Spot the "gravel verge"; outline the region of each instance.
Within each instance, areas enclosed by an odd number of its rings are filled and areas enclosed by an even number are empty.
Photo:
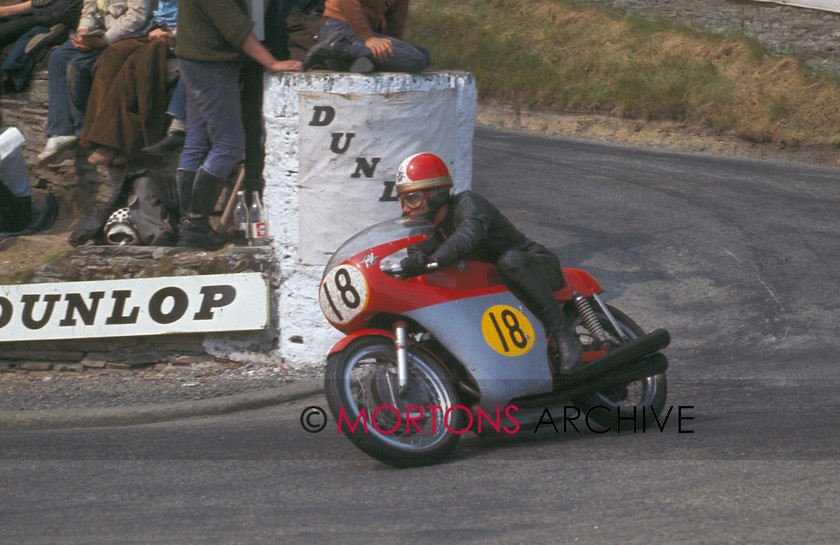
[[[34,411],[64,409],[96,409],[127,406],[150,405],[203,400],[275,388],[301,382],[323,383],[323,370],[310,368],[297,369],[283,365],[202,363],[185,366],[163,366],[156,368],[122,370],[106,369],[87,369],[83,372],[28,371],[16,370],[0,372],[0,411]]]

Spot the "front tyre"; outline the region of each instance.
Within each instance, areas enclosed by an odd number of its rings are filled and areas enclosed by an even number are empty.
[[[445,458],[456,446],[461,430],[461,414],[465,410],[458,408],[452,410],[458,403],[457,393],[447,372],[433,356],[414,344],[408,347],[408,364],[409,382],[404,392],[399,391],[394,343],[392,339],[377,334],[354,339],[344,350],[328,356],[325,379],[325,394],[334,419],[348,438],[361,450],[373,458],[395,467],[406,467],[432,464]]]
[[[667,396],[667,383],[665,374],[661,373],[633,382],[622,388],[616,388],[607,392],[598,392],[575,400],[575,405],[597,424],[609,429],[621,429],[643,424],[653,424],[654,414],[661,419]],[[632,340],[645,334],[641,327],[625,314],[612,306],[606,305],[625,335]],[[575,313],[571,321],[574,333],[578,335],[585,351],[598,350],[597,341],[585,326],[579,314]],[[601,310],[596,310],[595,315],[616,346],[621,344],[622,335],[618,335],[606,315]]]

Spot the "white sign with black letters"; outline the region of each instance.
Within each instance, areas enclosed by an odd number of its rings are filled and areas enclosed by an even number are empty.
[[[326,264],[331,253],[351,235],[373,224],[402,214],[393,189],[396,169],[405,158],[419,152],[437,153],[451,168],[455,145],[456,121],[456,89],[450,89],[397,92],[367,95],[329,93],[310,91],[300,93],[300,134],[299,199],[300,213],[299,254],[302,261],[308,264]]]
[[[229,331],[259,330],[267,327],[269,322],[269,288],[267,279],[260,273],[233,274],[38,284],[0,286],[0,341],[47,340]]]

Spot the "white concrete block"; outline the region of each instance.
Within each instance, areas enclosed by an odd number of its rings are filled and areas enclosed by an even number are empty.
[[[306,73],[266,74],[263,110],[266,134],[265,183],[264,200],[268,210],[269,228],[280,270],[279,287],[274,294],[279,341],[275,355],[296,366],[322,365],[331,347],[342,337],[323,317],[318,302],[318,288],[328,254],[312,246],[348,238],[362,227],[400,215],[399,203],[385,199],[390,181],[403,158],[420,151],[438,152],[447,162],[455,183],[455,192],[470,188],[472,175],[472,145],[477,97],[474,76],[464,72],[427,72],[417,75],[394,73],[356,74],[315,71]],[[313,107],[322,100],[335,111],[334,125],[319,127]],[[311,242],[300,229],[313,230],[313,219],[332,228]],[[349,198],[340,209],[335,204],[343,196]],[[306,199],[300,194],[305,181]],[[442,104],[441,97],[449,101],[455,104]],[[301,164],[310,167],[301,173]],[[309,139],[300,138],[303,131]],[[428,108],[423,102],[428,97]]]

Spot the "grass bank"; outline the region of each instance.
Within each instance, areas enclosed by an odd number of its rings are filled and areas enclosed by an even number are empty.
[[[548,108],[570,113],[602,113],[633,119],[674,121],[700,127],[712,134],[728,134],[759,143],[840,147],[840,78],[810,70],[794,57],[768,56],[757,41],[741,36],[720,36],[679,26],[632,17],[627,18],[595,7],[572,4],[556,0],[412,0],[407,40],[430,48],[433,59],[432,69],[459,69],[475,73],[480,99],[508,101],[535,108]]]

